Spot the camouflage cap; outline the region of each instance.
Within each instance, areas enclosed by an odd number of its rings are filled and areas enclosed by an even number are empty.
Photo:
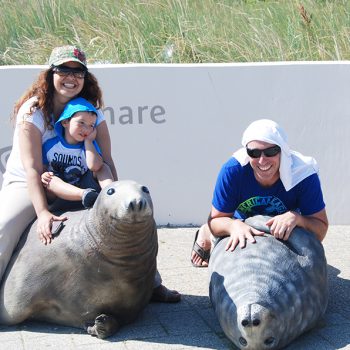
[[[50,67],[54,66],[58,66],[67,62],[73,62],[71,61],[77,62],[81,64],[86,68],[87,63],[85,53],[80,49],[74,46],[60,46],[62,47],[58,47],[54,48],[50,56],[49,61],[49,65]]]

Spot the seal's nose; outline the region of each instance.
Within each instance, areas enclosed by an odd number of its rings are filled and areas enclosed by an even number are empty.
[[[129,209],[130,211],[139,212],[145,209],[147,205],[147,204],[146,200],[142,198],[143,199],[136,199],[132,200],[129,204]]]
[[[255,317],[252,321],[248,318],[244,318],[241,323],[243,327],[246,327],[251,325],[255,326],[259,326],[260,322],[260,319],[257,317]]]

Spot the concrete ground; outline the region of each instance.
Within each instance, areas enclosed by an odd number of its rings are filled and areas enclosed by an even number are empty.
[[[82,330],[40,323],[30,322],[14,327],[0,327],[0,349],[13,350],[65,349],[104,350],[111,349],[115,350],[196,349],[235,349],[231,342],[227,340],[221,329],[215,316],[208,297],[208,273],[206,268],[192,268],[189,258],[196,228],[160,228],[158,232],[159,238],[159,253],[158,264],[164,283],[167,287],[176,289],[184,295],[181,302],[177,304],[150,304],[143,312],[135,323],[124,327],[114,336],[105,340],[100,340],[85,334]],[[319,350],[350,349],[350,226],[331,226],[324,242],[328,264],[330,287],[330,297],[328,309],[326,315],[326,325],[322,328],[316,329],[300,337],[285,349],[290,350]]]

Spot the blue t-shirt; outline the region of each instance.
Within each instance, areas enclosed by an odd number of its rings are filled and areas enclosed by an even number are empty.
[[[303,215],[311,215],[324,209],[325,205],[320,184],[319,178],[317,174],[310,175],[289,191],[286,191],[280,179],[276,183],[269,187],[264,187],[259,184],[255,178],[253,170],[248,162],[244,167],[232,156],[223,166],[218,176],[214,192],[212,204],[218,211],[226,213],[234,213],[234,217],[241,219],[245,219],[255,215],[264,215],[273,216],[281,214],[291,210],[296,211]]]

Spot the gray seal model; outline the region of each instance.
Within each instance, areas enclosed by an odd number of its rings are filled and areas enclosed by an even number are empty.
[[[153,206],[148,189],[132,181],[117,181],[102,190],[92,209],[66,213],[69,219],[64,222],[64,227],[49,245],[45,246],[41,243],[36,232],[36,222],[32,225],[27,233],[22,238],[10,262],[2,282],[0,293],[0,324],[13,325],[28,319],[42,320],[63,325],[87,329],[88,333],[103,338],[110,336],[122,325],[133,321],[149,301],[152,293],[156,267],[156,257],[158,248],[156,227],[153,215]]]
[[[294,339],[317,324],[324,314],[327,306],[328,294],[327,265],[323,247],[313,234],[296,227],[287,241],[281,241],[268,234],[264,236],[255,236],[256,244],[248,243],[244,249],[237,248],[232,252],[224,251],[228,238],[222,239],[214,248],[210,258],[209,268],[210,278],[210,298],[221,326],[227,337],[239,348],[250,350],[279,349],[287,345]],[[260,230],[269,231],[265,225],[266,217],[254,217],[246,220],[246,223]]]

